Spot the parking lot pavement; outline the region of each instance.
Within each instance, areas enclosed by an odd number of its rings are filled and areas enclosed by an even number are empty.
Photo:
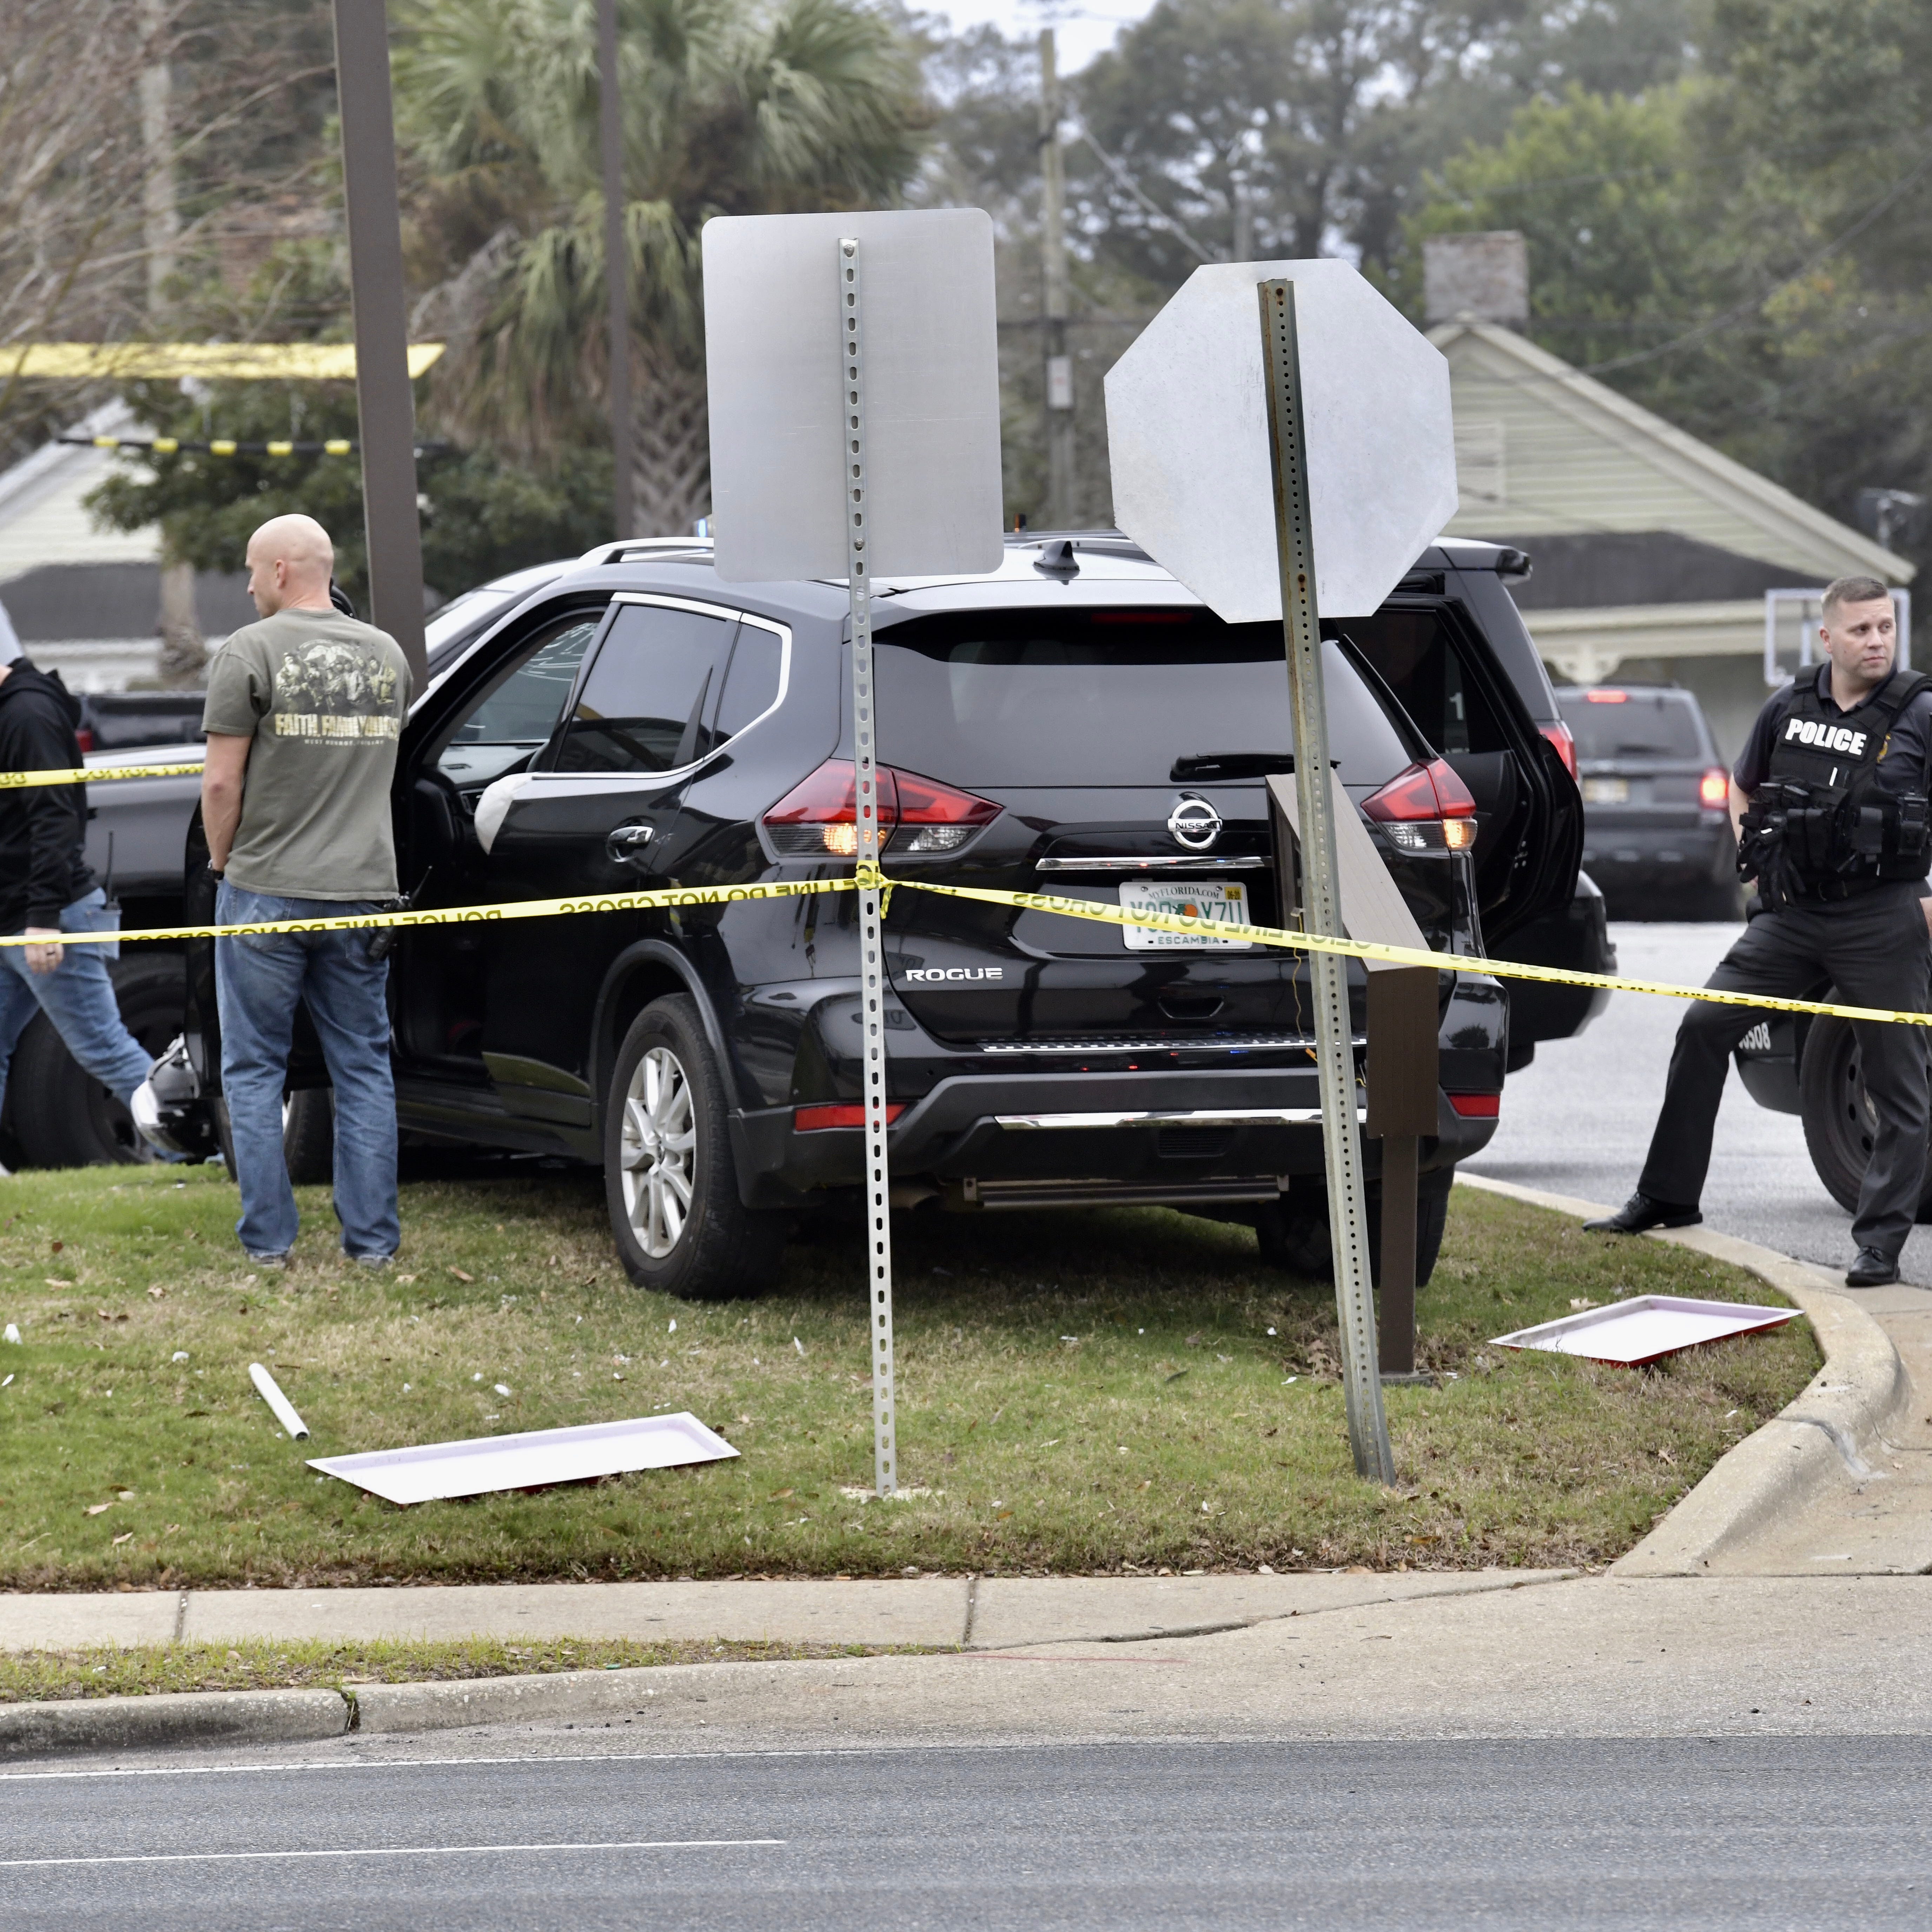
[[[1508,1078],[1497,1136],[1467,1168],[1476,1174],[1618,1206],[1633,1192],[1654,1125],[1682,1003],[1652,996],[1617,993],[1597,1022],[1578,1038],[1540,1045],[1534,1064]],[[1720,1112],[1702,1209],[1708,1226],[1840,1272],[1855,1254],[1849,1216],[1829,1197],[1811,1166],[1798,1118],[1766,1111],[1750,1100],[1733,1072]],[[1700,985],[1742,929],[1730,924],[1614,923],[1611,928],[1623,975]],[[1932,1287],[1932,1227],[1915,1229],[1900,1259],[1903,1280]]]

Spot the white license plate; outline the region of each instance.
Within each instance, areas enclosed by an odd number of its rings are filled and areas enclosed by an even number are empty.
[[[1619,805],[1628,802],[1630,788],[1628,779],[1622,778],[1586,778],[1582,782],[1581,793],[1585,804]]]
[[[1238,883],[1192,884],[1133,881],[1119,885],[1120,903],[1123,910],[1201,918],[1210,923],[1248,923],[1249,911],[1244,886]],[[1148,927],[1128,926],[1122,929],[1126,947],[1133,950],[1256,950],[1253,942],[1172,932]]]

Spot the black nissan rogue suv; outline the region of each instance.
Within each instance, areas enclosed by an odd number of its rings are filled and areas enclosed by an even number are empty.
[[[416,928],[400,936],[389,982],[399,1120],[409,1136],[571,1156],[603,1166],[616,1244],[633,1280],[697,1298],[749,1292],[769,1282],[796,1212],[856,1190],[862,1150],[855,895]],[[436,670],[406,725],[395,788],[400,871],[428,907],[849,874],[854,854],[845,589],[837,583],[722,584],[702,545],[619,546],[548,583]],[[880,742],[892,829],[884,860],[892,875],[1151,908],[1189,902],[1271,924],[1280,914],[1264,775],[1292,768],[1288,691],[1280,624],[1227,625],[1122,538],[1014,542],[992,576],[881,584],[874,593]],[[1256,1225],[1265,1252],[1306,1268],[1325,1262],[1327,1208],[1306,963],[1288,953],[899,890],[887,909],[889,1088],[895,1200],[958,1210],[1155,1202]],[[1433,947],[1463,953],[1569,901],[1581,835],[1575,788],[1468,615],[1436,590],[1394,600],[1395,638],[1325,627],[1330,748],[1348,792]],[[1454,1166],[1492,1134],[1505,1066],[1508,999],[1493,978],[1443,972],[1438,1131],[1424,1144],[1423,1266],[1432,1263]],[[1414,681],[1433,624],[1462,640],[1453,706],[1481,712],[1483,742],[1444,748],[1424,737],[1375,660]],[[207,1095],[219,1079],[211,952],[192,957],[190,1050]],[[190,844],[190,916],[208,917],[212,898],[197,830]],[[326,1078],[313,1056],[292,1070],[296,1087]],[[1364,982],[1351,972],[1359,1034]]]

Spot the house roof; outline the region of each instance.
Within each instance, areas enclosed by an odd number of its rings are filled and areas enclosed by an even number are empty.
[[[1909,584],[1914,565],[1507,328],[1464,316],[1430,332],[1450,363],[1462,504],[1448,532],[1524,540],[1544,535],[1666,531],[1788,571],[1795,586],[1858,572]]]
[[[0,586],[47,565],[158,564],[160,554],[160,532],[156,525],[130,532],[108,530],[98,524],[83,504],[84,497],[110,473],[116,461],[112,452],[50,442],[0,474]],[[132,412],[118,401],[105,405],[76,427],[76,433],[92,436],[121,434],[134,426]]]

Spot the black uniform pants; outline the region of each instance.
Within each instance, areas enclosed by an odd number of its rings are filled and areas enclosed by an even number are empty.
[[[1893,884],[1822,910],[1802,908],[1763,913],[1753,920],[1706,984],[1713,988],[1804,998],[1828,977],[1844,1003],[1918,1012],[1927,1010],[1932,946],[1914,883]],[[1876,1133],[1852,1231],[1857,1244],[1896,1257],[1915,1220],[1926,1160],[1928,1109],[1928,1038],[1921,1028],[1856,1022],[1864,1082],[1877,1120]],[[1732,1051],[1747,1030],[1769,1015],[1744,1006],[1699,1003],[1688,1007],[1673,1048],[1664,1100],[1638,1189],[1654,1200],[1689,1205],[1698,1202],[1708,1169],[1714,1123]]]

